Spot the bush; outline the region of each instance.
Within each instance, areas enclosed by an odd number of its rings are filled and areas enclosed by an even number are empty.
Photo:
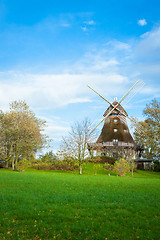
[[[53,161],[55,162],[51,161],[52,162],[48,161],[45,162],[40,159],[38,159],[32,162],[32,166],[34,169],[41,170],[62,170],[71,171],[77,169],[78,169],[78,165],[77,161],[73,160],[75,159],[58,160]]]
[[[50,152],[43,154],[45,155],[40,155],[40,160],[43,162],[48,163],[52,163],[57,160],[57,156],[51,151]]]
[[[105,164],[104,168],[109,171],[113,171],[113,166],[114,168],[113,164],[105,163]]]
[[[101,168],[101,165],[99,164],[94,164],[93,168],[95,171],[95,175],[97,175],[97,171]]]
[[[103,163],[104,164],[105,163],[114,164],[116,160],[115,158],[107,156],[98,156],[94,157],[86,159],[86,162],[97,163]]]
[[[24,171],[26,171],[24,170],[30,166],[30,164],[26,158],[24,158],[21,160],[16,164],[15,165],[16,169],[21,172]]]
[[[159,160],[155,160],[154,163],[154,171],[159,172],[160,172],[160,161]]]
[[[128,172],[130,172],[130,163],[126,160],[123,158],[119,159],[121,160],[115,162],[113,170],[117,172],[118,172],[119,176],[126,176],[124,175]]]

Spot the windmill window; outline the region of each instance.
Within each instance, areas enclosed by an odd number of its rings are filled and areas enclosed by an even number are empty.
[[[115,129],[114,128],[114,132],[117,132],[119,130]]]
[[[127,132],[127,129],[124,129],[124,132]]]
[[[118,139],[113,139],[113,145],[118,145]]]
[[[116,119],[114,119],[114,122],[117,123],[119,121]]]

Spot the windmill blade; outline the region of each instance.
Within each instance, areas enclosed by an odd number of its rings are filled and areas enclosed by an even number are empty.
[[[87,86],[98,95],[104,100],[108,103],[114,108],[115,108],[115,105],[112,104],[114,103],[112,103],[106,99],[96,91],[88,85]],[[121,110],[120,111],[117,107],[116,109],[122,113]]]
[[[104,100],[108,103],[113,107],[116,108],[116,109],[127,117],[121,110],[116,107],[129,95],[129,94],[141,81],[142,85],[140,88],[140,90],[143,86],[144,84],[145,83],[140,80],[139,81],[137,81],[135,85],[126,93],[128,94],[125,94],[125,95],[116,106],[111,103],[111,102],[106,99],[100,94],[88,85],[87,86],[98,95]],[[137,93],[135,92],[133,96],[132,97]]]
[[[122,97],[122,98],[117,105],[118,106],[129,94],[141,81],[142,80],[140,80],[135,83],[137,84],[134,84],[132,88],[127,92],[128,93],[123,96],[125,97]]]
[[[111,105],[113,104],[111,103],[112,104],[109,103],[113,108],[96,126],[90,133],[90,134],[95,131],[96,128],[110,115],[114,110],[115,109],[116,109],[122,113],[117,107],[118,107],[118,106],[129,94],[141,81],[140,79],[139,81],[135,82],[137,83],[132,86],[132,87],[122,98],[116,105]],[[104,98],[90,87],[88,85],[88,87],[96,93],[102,98],[106,101],[109,102],[108,100],[107,100]],[[129,118],[128,116],[123,113],[125,116]]]
[[[90,133],[90,134],[95,131],[95,130],[107,117],[114,111],[115,107],[100,121]]]
[[[139,92],[140,92],[140,91],[143,87],[145,84],[142,80],[137,86],[135,89],[134,87],[134,89],[130,95],[130,96],[125,99],[123,103],[123,106],[125,106],[129,103],[127,102],[130,102],[133,97]]]
[[[129,119],[131,121],[137,125],[139,125],[141,131],[142,130],[143,132],[144,129],[142,125],[134,120],[134,118],[131,118],[127,116]]]
[[[88,85],[87,86],[98,95],[104,100],[108,103],[114,108],[115,108],[115,105],[112,104],[114,103],[112,103],[106,99],[96,91]],[[123,112],[119,109],[116,107],[117,110],[123,114]],[[126,116],[125,113],[124,115]]]
[[[129,117],[130,116],[126,116],[129,120],[135,123],[137,123],[134,119]]]
[[[89,88],[102,98],[104,100],[111,105],[111,103],[100,94],[88,85],[86,86]]]

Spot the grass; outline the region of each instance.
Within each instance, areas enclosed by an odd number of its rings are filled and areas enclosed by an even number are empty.
[[[30,169],[22,173],[1,169],[0,172],[0,201],[1,205],[0,209],[1,213],[0,224],[0,239],[26,239],[70,239],[107,240],[118,239],[122,240],[135,239],[160,239],[159,231],[160,215],[159,217],[160,207],[160,174],[151,172],[138,171],[133,178],[128,175],[128,177],[118,177],[113,174],[109,177],[106,171],[101,167],[95,177],[92,163],[87,165],[83,169],[84,175],[80,176],[78,172],[38,171]]]

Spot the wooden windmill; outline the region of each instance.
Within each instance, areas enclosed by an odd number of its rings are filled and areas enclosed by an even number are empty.
[[[115,98],[113,103],[107,100],[101,95],[92,88],[89,85],[88,87],[92,90],[108,103],[110,104],[110,105],[105,112],[103,116],[105,117],[100,121],[100,123],[90,132],[92,133],[104,120],[104,124],[101,133],[96,142],[92,144],[88,144],[88,148],[91,154],[92,155],[94,151],[98,152],[98,154],[105,155],[116,158],[116,159],[125,158],[126,160],[130,160],[135,158],[135,143],[130,133],[127,123],[126,118],[129,118],[133,122],[132,118],[129,117],[127,113],[121,105],[121,103],[130,93],[136,86],[140,84],[141,81],[138,81],[125,95],[119,102],[117,102],[117,98]]]

